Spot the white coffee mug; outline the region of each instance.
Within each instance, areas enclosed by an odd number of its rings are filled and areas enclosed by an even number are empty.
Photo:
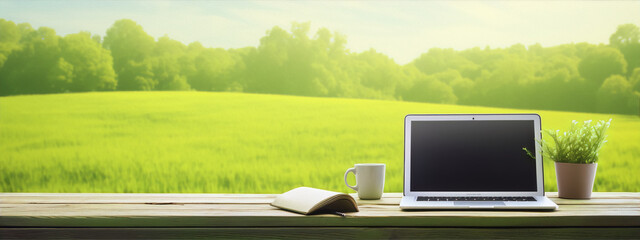
[[[385,164],[371,163],[373,164],[355,164],[355,168],[349,168],[345,173],[344,177],[346,185],[350,188],[358,192],[359,199],[380,199],[382,195],[384,186],[385,170]],[[356,185],[354,186],[349,185],[347,181],[347,176],[349,172],[353,172],[356,177]]]

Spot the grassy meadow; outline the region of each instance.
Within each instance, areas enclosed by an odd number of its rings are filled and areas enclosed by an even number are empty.
[[[636,116],[511,109],[357,99],[304,97],[234,93],[186,92],[104,92],[88,93],[0,97],[0,192],[168,192],[279,193],[302,185],[352,193],[343,183],[343,172],[355,163],[378,162],[387,164],[385,192],[402,192],[403,170],[403,118],[410,113],[540,113],[543,128],[567,128],[571,120],[597,120],[613,118],[608,140],[601,153],[594,191],[640,191],[640,178],[636,175],[640,170],[640,119]],[[545,183],[547,191],[556,191],[553,163],[545,160]]]

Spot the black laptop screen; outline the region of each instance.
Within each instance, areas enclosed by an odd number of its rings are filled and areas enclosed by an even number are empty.
[[[486,191],[494,192],[505,191],[537,191],[535,159],[529,157],[523,149],[524,147],[535,153],[534,121],[527,120],[483,121],[413,121],[411,129],[411,191],[481,192]]]

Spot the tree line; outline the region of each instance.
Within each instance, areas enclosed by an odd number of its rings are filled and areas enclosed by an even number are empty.
[[[516,44],[506,48],[473,48],[459,51],[451,49],[432,48],[407,65],[400,65],[387,56],[373,49],[362,52],[353,52],[346,48],[346,36],[323,27],[310,37],[310,23],[293,23],[289,31],[276,26],[268,30],[258,46],[235,49],[209,48],[196,41],[187,45],[166,36],[155,39],[146,33],[140,25],[129,19],[117,20],[107,31],[104,37],[86,32],[58,36],[54,30],[47,27],[33,28],[27,23],[16,23],[0,18],[0,96],[28,94],[99,91],[141,91],[166,90],[229,91],[331,97],[383,99],[452,104],[590,112],[636,114],[639,108],[640,90],[640,29],[634,24],[621,24],[610,37],[609,44],[572,43],[549,47]]]

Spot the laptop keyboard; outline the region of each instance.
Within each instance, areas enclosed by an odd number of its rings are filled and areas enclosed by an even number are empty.
[[[429,197],[419,196],[418,198],[417,196],[417,201],[535,201],[537,200],[533,197],[527,196],[529,197]]]

